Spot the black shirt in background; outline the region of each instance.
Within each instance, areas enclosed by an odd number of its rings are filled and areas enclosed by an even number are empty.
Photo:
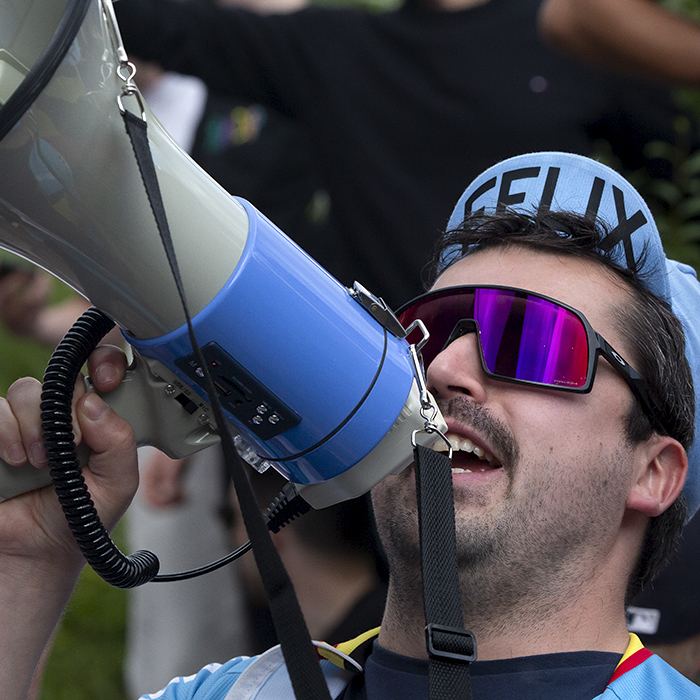
[[[466,10],[443,11],[411,5],[397,11],[382,13],[314,7],[290,14],[261,16],[241,9],[170,0],[122,0],[114,5],[128,52],[141,58],[160,62],[165,68],[200,77],[214,93],[262,105],[294,120],[308,135],[312,165],[331,198],[331,227],[327,235],[311,236],[300,244],[346,286],[357,280],[395,307],[421,291],[421,275],[437,235],[445,226],[456,200],[474,177],[499,160],[529,151],[562,150],[591,155],[599,139],[607,140],[624,168],[631,169],[659,164],[643,160],[643,146],[652,139],[674,141],[673,119],[676,113],[667,90],[594,69],[550,49],[538,38],[536,18],[541,0],[493,0]]]

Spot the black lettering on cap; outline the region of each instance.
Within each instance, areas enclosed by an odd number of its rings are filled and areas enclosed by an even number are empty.
[[[496,177],[493,177],[477,188],[472,195],[470,195],[465,202],[464,207],[464,217],[472,213],[472,206],[475,200],[477,199],[486,192],[495,187],[496,183]],[[485,207],[482,207],[477,213],[482,213]]]
[[[595,176],[584,217],[591,220],[595,219],[598,214],[605,184],[605,180]]]
[[[553,199],[560,172],[560,168],[556,167],[549,167],[538,210],[538,214],[549,213]]]
[[[503,173],[496,211],[500,213],[504,211],[508,206],[521,203],[525,200],[526,192],[510,193],[510,187],[515,180],[531,178],[536,178],[540,172],[540,167],[531,167],[507,171]]]
[[[606,252],[612,250],[618,243],[622,242],[624,247],[626,261],[628,268],[633,268],[635,264],[633,251],[631,241],[631,235],[649,221],[640,209],[632,217],[627,218],[624,199],[624,193],[618,188],[613,185],[613,192],[618,222],[617,226],[613,229],[601,244],[601,249]]]

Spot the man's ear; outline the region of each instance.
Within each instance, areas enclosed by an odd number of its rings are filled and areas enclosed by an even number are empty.
[[[684,485],[688,468],[688,461],[686,451],[678,441],[668,436],[655,435],[637,447],[638,463],[637,478],[628,496],[626,506],[632,510],[636,510],[650,517],[659,516],[676,500]]]

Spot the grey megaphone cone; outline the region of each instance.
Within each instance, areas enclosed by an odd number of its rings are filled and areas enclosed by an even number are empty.
[[[115,319],[134,338],[157,338],[183,325],[184,314],[117,102],[124,84],[118,53],[118,36],[110,0],[6,0],[0,6],[0,245],[53,273]],[[194,315],[208,304],[233,273],[246,242],[249,222],[245,209],[197,166],[169,137],[145,104],[149,140],[190,311]]]

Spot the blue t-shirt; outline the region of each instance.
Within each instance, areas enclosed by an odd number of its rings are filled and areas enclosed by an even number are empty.
[[[494,661],[478,661],[472,664],[472,683],[475,700],[599,700],[659,700],[700,699],[700,688],[673,669],[657,656],[648,653],[639,645],[639,651],[629,650],[625,661],[616,669],[620,655],[593,651],[553,654]],[[165,689],[152,695],[144,696],[145,700],[225,700],[231,688],[249,668],[252,672],[239,688],[241,696],[258,700],[293,700],[294,696],[280,648],[274,648],[258,659],[240,657],[222,665],[212,664],[191,677],[174,679]],[[373,642],[373,652],[365,662],[366,675],[357,679],[366,682],[367,700],[425,700],[429,697],[427,661],[415,660],[389,652]],[[349,679],[346,673],[325,658],[322,663],[326,680],[333,686],[331,697],[356,697],[356,688],[345,686]],[[614,673],[618,677],[611,682]]]
[[[545,698],[560,700],[591,700],[605,690],[621,658],[621,654],[593,651],[538,655],[511,659],[473,662],[470,666],[473,697],[477,700],[541,700]],[[424,700],[429,697],[428,688],[428,662],[399,655],[384,649],[375,641],[373,649],[365,664],[365,679],[367,700]]]

